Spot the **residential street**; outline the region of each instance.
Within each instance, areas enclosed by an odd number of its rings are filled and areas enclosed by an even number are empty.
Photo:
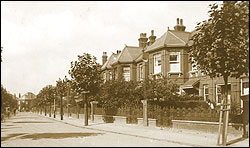
[[[161,141],[133,136],[112,133],[110,132],[101,132],[97,130],[93,130],[77,127],[46,118],[36,114],[22,112],[17,114],[17,116],[13,117],[5,122],[1,124],[1,147],[38,147],[64,147],[68,146],[73,147],[99,146],[144,146],[142,147],[151,146],[162,146],[160,147],[169,146],[191,146],[189,145],[184,145],[165,141]]]
[[[157,128],[140,127],[135,125],[123,125],[107,124],[89,123],[89,126],[85,127],[83,125],[83,119],[69,118],[65,115],[63,122],[58,115],[56,118],[36,114],[34,113],[22,112],[3,123],[1,123],[1,146],[6,147],[27,147],[35,146],[46,147],[82,147],[89,146],[93,147],[97,146],[104,147],[108,146],[109,147],[113,146],[120,147],[126,146],[145,147],[149,146],[158,147],[178,147],[176,146],[185,147],[205,147],[216,146],[216,141],[217,135],[195,131],[170,129],[165,129],[161,130]],[[227,145],[230,147],[245,147],[249,146],[249,138],[243,140],[239,140],[233,144]],[[228,137],[229,140],[238,139],[235,137]]]

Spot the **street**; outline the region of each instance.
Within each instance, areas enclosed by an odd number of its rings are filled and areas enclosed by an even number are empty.
[[[26,112],[20,112],[15,116],[1,124],[1,147],[64,147],[68,146],[73,147],[94,147],[98,146],[102,147],[111,146],[121,147],[126,146],[133,147],[131,146],[140,147],[154,146],[163,147],[175,147],[179,146],[182,147],[191,145],[184,145],[177,143],[172,143],[167,141],[163,141],[135,136],[118,134],[109,132],[87,129],[83,127],[77,127],[60,122],[35,114]]]

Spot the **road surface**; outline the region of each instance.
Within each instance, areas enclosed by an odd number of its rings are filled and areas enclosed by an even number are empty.
[[[183,145],[178,143],[174,143],[167,141],[161,141],[152,139],[133,136],[118,134],[114,133],[88,129],[74,126],[60,122],[36,114],[30,113],[22,112],[1,124],[1,147],[87,147],[124,147],[124,146],[131,147],[145,147],[149,146],[152,147],[188,147],[191,145]]]

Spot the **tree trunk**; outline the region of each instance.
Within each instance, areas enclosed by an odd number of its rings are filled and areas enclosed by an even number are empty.
[[[46,105],[44,108],[45,108],[45,117],[47,114],[46,109]]]
[[[84,123],[85,121],[84,125],[87,126],[88,126],[88,104],[86,96],[86,94],[84,94],[84,102],[85,100],[84,107],[85,112],[84,115],[85,113],[85,118]]]
[[[50,107],[49,105],[50,109],[49,117],[51,117],[51,104],[52,104],[50,100]]]
[[[77,105],[76,113],[77,115],[77,119],[79,119],[79,104],[77,102],[76,106]]]
[[[228,76],[223,76],[225,85],[225,99],[224,103],[225,101],[225,106],[223,106],[223,109],[227,110],[225,111],[224,110],[223,120],[223,124],[222,143],[223,146],[226,146],[227,140],[227,136],[228,124],[229,112],[228,108],[229,110],[230,106],[226,105],[230,103],[229,101],[228,103]]]
[[[60,110],[61,120],[63,120],[63,108],[62,105],[63,107],[62,102],[62,96],[60,96]]]

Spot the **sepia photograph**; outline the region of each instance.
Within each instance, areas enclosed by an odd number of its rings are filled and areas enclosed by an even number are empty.
[[[1,1],[1,147],[249,147],[249,1]]]

